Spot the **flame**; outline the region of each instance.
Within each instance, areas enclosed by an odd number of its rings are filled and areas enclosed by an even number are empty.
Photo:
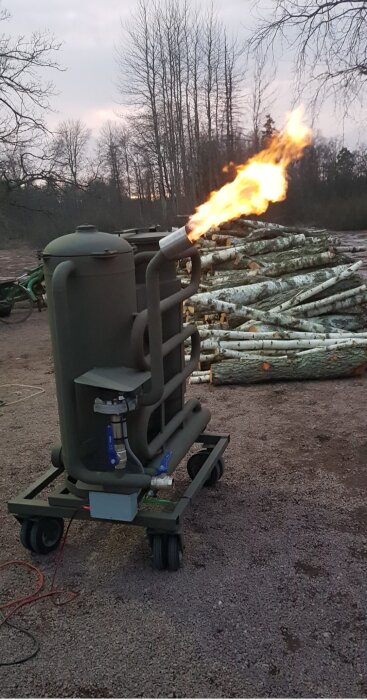
[[[207,232],[210,228],[243,215],[260,214],[266,211],[270,202],[277,202],[285,199],[288,185],[286,170],[290,163],[302,157],[304,149],[312,142],[312,131],[302,123],[303,111],[302,106],[286,115],[286,124],[284,130],[273,137],[269,146],[250,159],[244,164],[236,167],[236,178],[231,182],[226,184],[220,189],[211,193],[208,200],[197,208],[194,214],[190,218],[187,226],[188,236],[191,241],[195,241]]]

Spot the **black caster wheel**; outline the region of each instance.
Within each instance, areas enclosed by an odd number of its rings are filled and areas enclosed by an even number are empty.
[[[29,549],[35,553],[40,554],[48,554],[57,548],[62,538],[64,527],[64,521],[60,518],[41,518],[41,519],[32,523],[29,532]]]
[[[177,571],[180,566],[182,558],[182,547],[181,536],[177,534],[165,534],[159,533],[151,536],[150,539],[152,551],[152,555],[153,567],[157,570],[162,571],[167,569],[170,571]]]
[[[30,520],[25,519],[21,522],[20,533],[20,541],[22,545],[25,549],[31,550],[30,541],[30,535],[31,529],[34,523]]]
[[[179,569],[182,557],[181,543],[178,535],[169,535],[167,541],[167,567],[169,571],[176,571]]]
[[[160,534],[156,534],[151,537],[152,557],[154,569],[161,571],[167,569],[167,536]]]
[[[187,469],[189,476],[192,480],[196,477],[207,458],[209,454],[209,451],[204,449],[197,453],[191,456],[187,464]],[[204,484],[207,488],[208,487],[214,486],[217,482],[222,476],[224,471],[224,461],[220,457],[214,465],[211,473],[207,479]]]
[[[211,473],[208,479],[206,480],[205,485],[207,487],[211,487],[215,485],[221,478],[223,474],[224,470],[224,463],[223,461],[220,457],[215,464]]]
[[[51,452],[51,461],[52,465],[56,468],[64,468],[64,465],[62,457],[62,449],[59,445],[58,447],[54,447]]]

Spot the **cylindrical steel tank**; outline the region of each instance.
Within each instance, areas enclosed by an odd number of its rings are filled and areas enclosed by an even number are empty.
[[[134,366],[129,339],[134,316],[137,310],[134,260],[132,248],[127,241],[112,234],[100,232],[93,226],[85,225],[77,228],[76,232],[53,240],[44,250],[43,256],[50,326],[54,360],[63,458],[66,472],[75,453],[88,469],[97,470],[106,467],[105,432],[106,419],[93,411],[95,392],[87,387],[79,387],[73,382],[77,377],[96,367]]]

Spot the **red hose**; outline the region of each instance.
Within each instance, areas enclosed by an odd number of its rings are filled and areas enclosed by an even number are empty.
[[[0,570],[16,566],[26,568],[36,576],[35,590],[31,593],[27,595],[18,597],[0,605],[0,611],[10,610],[0,621],[0,627],[6,623],[16,612],[26,605],[30,605],[40,600],[62,595],[66,591],[62,591],[55,588],[55,580],[63,554],[67,537],[73,518],[69,522],[57,557],[49,591],[43,591],[45,583],[45,577],[42,571],[37,567],[29,562],[18,560],[13,560],[0,564]],[[75,591],[67,591],[67,598],[62,601],[52,601],[57,607],[69,603],[77,597],[79,593]]]

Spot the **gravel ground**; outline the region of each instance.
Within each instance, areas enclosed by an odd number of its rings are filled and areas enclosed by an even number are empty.
[[[81,592],[76,601],[59,609],[46,600],[22,611],[18,619],[38,636],[42,649],[34,659],[20,666],[0,668],[0,691],[3,697],[247,697],[367,697],[366,630],[367,490],[366,379],[356,378],[351,380],[218,388],[204,386],[190,388],[189,395],[199,397],[212,411],[211,431],[231,432],[224,477],[215,489],[202,491],[185,521],[185,555],[183,568],[175,574],[155,572],[151,566],[144,531],[105,523],[73,523],[58,578],[59,588]],[[30,389],[1,386],[0,398],[8,402],[22,398],[18,403],[0,408],[1,560],[24,559],[41,567],[49,583],[56,555],[43,558],[29,555],[19,544],[17,522],[6,513],[6,502],[48,466],[51,447],[58,441],[58,420],[46,313],[35,313],[25,324],[10,328],[0,323],[0,384],[23,383],[45,388],[45,393],[23,401]],[[28,650],[31,643],[5,626],[0,631],[1,658],[5,660]],[[25,572],[1,572],[1,591],[12,596],[29,591],[32,583]],[[180,487],[187,479],[184,464],[176,474]]]

